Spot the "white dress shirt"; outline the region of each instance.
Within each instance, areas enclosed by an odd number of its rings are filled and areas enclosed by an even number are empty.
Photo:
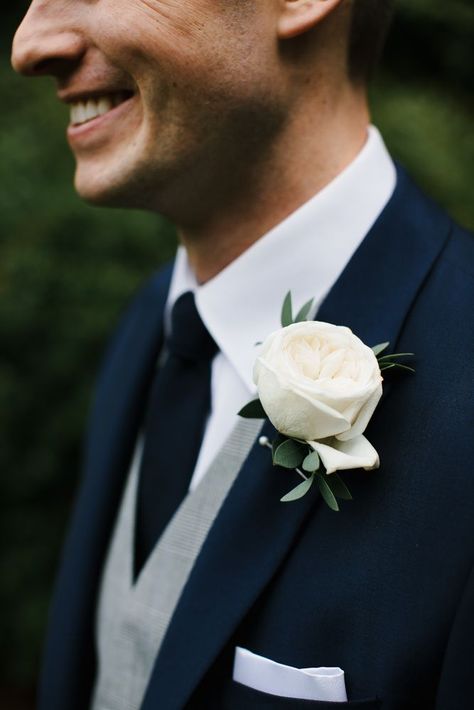
[[[378,130],[370,125],[366,143],[353,162],[323,189],[260,239],[212,279],[202,285],[198,284],[183,247],[178,248],[166,309],[167,318],[176,299],[185,291],[194,291],[199,315],[220,349],[212,364],[211,389],[211,412],[208,418],[200,451],[190,486],[191,490],[195,488],[238,420],[237,412],[257,394],[252,378],[253,363],[257,354],[256,344],[280,327],[280,311],[286,293],[291,289],[295,310],[314,297],[313,316],[389,200],[396,185],[396,170]]]

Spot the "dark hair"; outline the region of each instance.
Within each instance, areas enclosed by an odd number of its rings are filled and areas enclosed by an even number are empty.
[[[349,72],[351,80],[356,83],[366,83],[370,78],[377,64],[385,42],[393,13],[394,0],[353,0],[352,19],[349,44]]]

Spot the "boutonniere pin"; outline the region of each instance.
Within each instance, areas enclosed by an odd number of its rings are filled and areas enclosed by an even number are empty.
[[[338,499],[352,500],[351,493],[336,471],[361,468],[368,470],[378,468],[380,464],[378,453],[363,434],[382,396],[383,371],[396,368],[413,372],[413,368],[397,361],[414,353],[384,354],[389,346],[388,342],[371,347],[364,344],[349,328],[307,319],[314,301],[307,302],[293,318],[292,295],[288,292],[283,305],[281,319],[282,328],[270,334],[262,344],[254,366],[253,377],[259,397],[245,406],[238,414],[243,417],[269,419],[279,434],[271,443],[267,437],[260,437],[260,444],[271,449],[273,465],[295,470],[303,480],[280,500],[284,502],[296,501],[304,496],[316,481],[324,500],[332,510],[339,511]]]

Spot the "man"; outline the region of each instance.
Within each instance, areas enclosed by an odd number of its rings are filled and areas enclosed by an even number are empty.
[[[41,685],[41,710],[120,709],[339,707],[462,710],[472,707],[473,612],[474,604],[471,445],[473,417],[472,384],[473,240],[420,194],[401,169],[395,168],[376,129],[370,127],[365,85],[387,29],[390,3],[380,0],[129,0],[35,0],[14,41],[13,64],[29,76],[54,75],[60,99],[72,106],[68,138],[77,160],[76,189],[92,203],[157,210],[176,222],[181,244],[176,261],[148,283],[129,308],[107,354],[90,423],[83,483],[65,550],[52,610]],[[390,340],[392,351],[416,353],[416,375],[392,378],[366,432],[382,459],[379,472],[353,470],[344,475],[354,497],[335,514],[315,491],[288,505],[278,500],[298,481],[295,473],[273,466],[258,427],[238,420],[236,412],[255,395],[251,376],[256,344],[277,328],[282,299],[290,288],[296,304],[315,297],[317,320],[348,326],[368,345]],[[194,332],[202,350],[196,357],[177,352]]]

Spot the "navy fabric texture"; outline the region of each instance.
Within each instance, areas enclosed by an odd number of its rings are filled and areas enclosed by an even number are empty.
[[[240,710],[249,707],[255,710],[340,710],[348,707],[348,702],[316,701],[275,696],[249,688],[239,683],[235,682],[230,687],[225,699],[225,704],[226,710]],[[359,710],[380,710],[382,704],[376,699],[370,699],[350,703],[349,707],[357,708]]]
[[[349,707],[376,707],[385,710],[466,710],[472,706],[472,662],[474,651],[472,564],[474,559],[472,441],[474,423],[472,357],[474,350],[474,240],[420,193],[400,168],[395,194],[321,306],[317,319],[349,326],[369,345],[389,340],[393,351],[415,351],[416,375],[387,375],[383,398],[365,434],[380,454],[381,466],[376,472],[350,471],[343,474],[355,500],[342,503],[339,514],[327,509],[316,490],[297,503],[282,505],[278,499],[296,483],[290,472],[271,466],[269,452],[256,442],[222,507],[192,571],[157,658],[142,710],[291,707],[288,701],[245,690],[231,680],[235,645],[295,667],[339,666],[345,670]],[[96,660],[93,640],[95,609],[100,574],[138,431],[143,422],[156,359],[162,345],[162,316],[172,268],[168,266],[141,291],[126,313],[106,357],[89,426],[83,481],[64,550],[52,608],[41,679],[39,710],[85,710],[93,686]]]
[[[211,362],[217,351],[217,346],[205,327],[197,310],[193,293],[187,292],[179,297],[174,305],[171,316],[171,331],[169,339],[164,343],[167,353],[165,363],[157,370],[151,390],[144,430],[144,450],[140,468],[137,501],[134,553],[134,575],[136,579],[161,534],[187,493],[199,452],[205,425],[211,404]]]

